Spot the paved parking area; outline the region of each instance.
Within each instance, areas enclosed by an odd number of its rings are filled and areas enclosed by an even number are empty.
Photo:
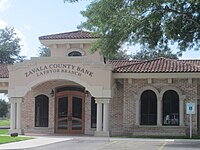
[[[200,149],[200,140],[186,140],[156,139],[148,139],[126,138],[113,138],[91,137],[76,137],[62,136],[42,137],[38,137],[36,136],[34,140],[25,141],[2,145],[0,145],[0,149],[14,149],[41,150],[195,150]]]

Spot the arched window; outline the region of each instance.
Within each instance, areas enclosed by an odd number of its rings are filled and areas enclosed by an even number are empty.
[[[169,90],[165,92],[163,96],[163,125],[179,125],[179,97],[177,93],[178,92],[176,92],[172,90]]]
[[[141,96],[141,123],[139,124],[144,125],[156,125],[157,123],[157,100],[156,95],[153,91],[149,90],[147,90],[143,92]]]
[[[49,98],[47,96],[43,95],[37,95],[39,96],[35,97],[35,127],[48,127],[48,123],[49,109]]]
[[[69,53],[68,56],[82,56],[82,54],[78,51],[73,51]]]

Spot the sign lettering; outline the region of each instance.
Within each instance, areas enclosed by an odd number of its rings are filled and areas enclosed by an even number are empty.
[[[36,74],[37,77],[40,76],[48,74],[57,73],[68,73],[78,76],[86,75],[90,77],[93,77],[93,72],[85,68],[71,64],[60,64],[54,63],[56,64],[51,64],[37,67],[33,68],[26,72],[25,73],[25,77],[29,77],[35,74]]]

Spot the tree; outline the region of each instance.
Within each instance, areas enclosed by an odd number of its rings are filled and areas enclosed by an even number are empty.
[[[51,56],[51,52],[49,48],[45,46],[41,45],[39,48],[39,51],[38,52],[40,57],[50,57]]]
[[[141,60],[148,60],[157,58],[162,57],[173,59],[178,59],[177,55],[172,53],[172,51],[168,49],[169,50],[162,50],[156,49],[158,50],[152,49],[147,49],[143,48],[142,50],[138,52],[134,55],[131,56],[132,59]]]
[[[104,0],[93,0],[86,10],[81,12],[84,17],[86,17],[86,21],[81,24],[78,28],[84,28],[90,31],[94,32],[95,35],[99,36],[99,40],[94,44],[91,50],[94,51],[101,48],[103,54],[109,57],[113,55],[123,44],[127,42],[134,45],[134,44],[138,43],[150,49],[158,49],[162,51],[168,49],[170,49],[170,45],[176,43],[178,44],[177,48],[179,51],[180,56],[184,51],[192,49],[199,50],[200,44],[200,0],[182,0],[178,1],[170,0]],[[64,0],[70,2],[76,2],[79,0]]]
[[[8,104],[9,103],[4,100],[0,99],[0,117],[6,117],[6,116],[8,112],[8,107],[9,109],[8,105],[9,106]]]
[[[6,29],[0,29],[0,64],[13,64],[14,62],[23,61],[24,57],[25,56],[20,56],[19,54],[21,50],[20,45],[19,46],[20,39],[19,39],[14,31],[14,28],[8,27],[4,28]]]
[[[118,50],[117,53],[116,52],[114,56],[113,54],[111,58],[110,56],[110,60],[127,60],[131,59],[131,55],[129,54],[127,54],[127,50]]]

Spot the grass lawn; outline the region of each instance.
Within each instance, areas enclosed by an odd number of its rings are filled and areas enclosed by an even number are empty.
[[[0,144],[10,143],[11,142],[15,142],[20,141],[33,139],[29,137],[16,137],[4,136],[0,136]]]
[[[7,120],[0,120],[0,126],[10,126],[10,120],[6,119]]]
[[[0,129],[0,134],[8,135],[8,129]]]
[[[20,141],[32,139],[33,138],[27,137],[13,137],[7,136],[9,131],[7,130],[9,129],[0,129],[0,135],[1,133],[0,140],[0,144],[8,143]]]

